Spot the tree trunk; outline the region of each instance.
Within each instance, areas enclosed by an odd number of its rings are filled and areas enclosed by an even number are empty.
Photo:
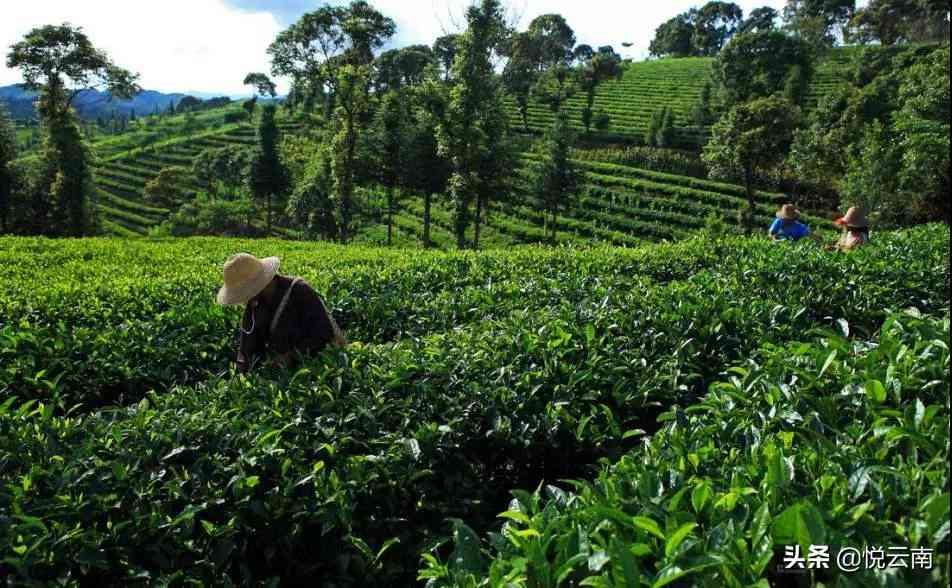
[[[354,114],[348,113],[346,123],[345,156],[345,167],[343,175],[340,181],[341,188],[340,199],[340,237],[342,243],[346,243],[348,239],[348,229],[350,222],[350,213],[353,188],[353,165],[355,156],[356,142],[356,132],[354,126]]]
[[[267,236],[270,237],[272,233],[272,195],[269,191],[267,195],[266,205],[267,209],[266,213],[267,217],[267,221],[266,228]]]
[[[423,246],[425,249],[431,247],[430,236],[430,215],[432,195],[428,190],[424,197],[423,231]]]
[[[394,189],[392,185],[388,186],[387,199],[387,247],[392,246],[393,223],[394,200],[393,195]]]
[[[750,235],[753,231],[753,219],[756,206],[754,198],[754,193],[752,185],[752,170],[748,164],[745,168],[744,177],[748,208],[746,216],[744,220],[746,234]]]
[[[479,248],[480,231],[481,227],[481,220],[483,204],[483,196],[477,196],[476,203],[475,221],[474,230],[474,250]]]
[[[528,133],[529,131],[528,123],[527,118],[527,107],[520,108],[520,112],[522,119],[523,124],[524,132]]]

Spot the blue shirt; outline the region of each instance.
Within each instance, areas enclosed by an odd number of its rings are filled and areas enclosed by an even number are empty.
[[[799,221],[787,221],[777,218],[772,223],[769,230],[770,235],[775,235],[784,240],[796,241],[810,235],[810,228],[805,224]]]

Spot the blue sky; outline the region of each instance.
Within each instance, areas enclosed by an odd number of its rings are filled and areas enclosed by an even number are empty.
[[[32,0],[28,2],[5,2],[0,20],[0,45],[5,56],[8,47],[32,28],[43,24],[67,22],[82,26],[95,45],[106,50],[118,64],[140,73],[143,87],[168,92],[202,91],[233,95],[248,93],[240,83],[247,71],[269,71],[266,49],[277,34],[304,13],[327,2],[308,0],[167,0],[149,4],[116,0]],[[688,0],[511,0],[506,3],[508,20],[524,29],[535,16],[553,11],[562,14],[576,33],[578,42],[596,45],[611,44],[626,57],[644,59],[655,28],[670,17],[704,2]],[[370,0],[374,7],[395,20],[398,31],[389,46],[431,42],[440,34],[457,31],[470,0]],[[18,73],[5,68],[5,59],[0,60],[0,86],[21,81]],[[780,9],[785,0],[737,1],[746,12],[765,4]],[[622,42],[632,42],[632,48],[622,49]]]

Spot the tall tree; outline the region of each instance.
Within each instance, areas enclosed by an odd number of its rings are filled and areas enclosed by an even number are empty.
[[[615,53],[599,52],[594,54],[588,62],[584,65],[579,74],[581,87],[586,93],[586,102],[581,114],[582,122],[587,134],[593,121],[595,93],[598,86],[606,80],[621,78],[623,72],[621,68],[621,57]]]
[[[545,218],[544,229],[547,234],[551,230],[551,240],[555,242],[557,230],[557,219],[559,211],[565,209],[578,188],[581,180],[580,174],[575,165],[569,158],[574,139],[574,135],[568,122],[566,114],[562,111],[557,113],[554,123],[548,130],[544,138],[537,146],[537,151],[541,157],[541,163],[532,170],[529,184],[531,192],[540,200],[544,209]]]
[[[543,14],[533,19],[528,26],[527,32],[536,46],[538,65],[539,70],[548,70],[560,65],[568,65],[573,58],[573,49],[575,45],[575,33],[560,14]]]
[[[714,66],[713,77],[723,97],[728,105],[740,103],[782,91],[792,68],[798,65],[805,76],[811,69],[811,51],[804,41],[787,35],[778,30],[737,35],[727,45],[718,56]]]
[[[282,197],[287,193],[289,186],[288,172],[282,162],[278,151],[279,130],[275,120],[276,108],[274,104],[264,104],[258,127],[258,146],[251,158],[249,180],[250,188],[255,198],[266,200],[267,222],[267,234],[271,235],[273,202],[276,197]]]
[[[776,23],[780,15],[778,11],[771,7],[761,7],[753,10],[741,24],[737,32],[741,34],[771,31],[776,28]]]
[[[7,110],[5,102],[0,101],[0,233],[7,232],[10,228],[8,224],[9,213],[14,183],[14,175],[12,163],[18,156],[18,148],[16,138],[15,128]]]
[[[799,116],[798,109],[775,95],[735,106],[730,110],[713,126],[711,139],[705,147],[702,157],[709,166],[714,176],[729,179],[742,179],[747,197],[747,207],[742,223],[748,232],[752,230],[756,204],[753,186],[755,176],[759,173],[767,173],[783,163],[792,143]]]
[[[251,86],[255,94],[259,96],[269,96],[274,99],[277,95],[276,86],[272,80],[265,74],[260,72],[247,73],[243,81],[243,85]]]
[[[337,197],[338,225],[341,241],[347,241],[352,215],[356,148],[367,110],[374,54],[395,32],[395,24],[365,1],[357,0],[346,6],[325,6],[304,15],[293,25],[279,34],[268,50],[272,58],[272,73],[289,76],[298,84],[308,80],[321,86],[326,85],[329,109],[331,95],[337,106],[335,112],[338,116],[335,124],[339,127],[334,139],[336,147],[333,167]]]
[[[743,10],[736,4],[731,2],[713,1],[707,3],[698,11],[695,21],[695,28],[692,40],[695,54],[702,56],[715,56],[736,32],[743,20]]]
[[[393,229],[393,218],[396,204],[395,199],[395,192],[400,182],[401,171],[404,167],[404,147],[407,121],[406,100],[406,95],[395,90],[391,90],[382,96],[376,115],[378,159],[384,185],[387,191],[387,246],[392,245]]]
[[[322,94],[325,99],[325,114],[330,115],[338,90],[337,86],[341,79],[338,72],[345,66],[368,66],[373,62],[374,54],[393,34],[396,28],[393,20],[383,15],[364,0],[356,0],[345,6],[324,6],[304,15],[286,30],[281,32],[268,49],[272,62],[272,74],[290,77],[295,87],[305,95]]]
[[[523,123],[523,130],[528,133],[528,110],[530,103],[530,97],[540,74],[538,64],[538,52],[532,36],[527,32],[519,32],[512,35],[507,41],[505,47],[505,54],[508,59],[502,73],[502,82],[508,94],[515,102]]]
[[[877,41],[885,45],[891,45],[907,42],[927,42],[948,41],[950,36],[950,3],[946,0],[869,0],[866,5],[857,10],[852,23],[856,29],[854,38],[861,42]]]
[[[474,247],[478,245],[479,229],[483,208],[499,182],[508,176],[508,171],[501,163],[507,140],[506,120],[499,83],[493,68],[493,52],[503,37],[505,30],[499,0],[481,0],[478,5],[471,6],[466,12],[467,30],[460,36],[451,74],[453,84],[445,116],[438,129],[439,148],[451,161],[453,172],[449,182],[449,189],[455,204],[454,225],[458,247],[466,247],[466,230],[470,223],[472,204],[476,204]]]
[[[443,80],[448,81],[451,74],[452,65],[455,60],[459,38],[459,34],[447,34],[437,38],[434,43],[432,49],[443,72]]]
[[[445,151],[441,152],[438,137],[439,129],[445,127],[450,93],[445,83],[441,82],[440,73],[434,66],[428,70],[426,82],[414,89],[413,114],[408,142],[409,153],[407,159],[416,163],[405,170],[407,186],[423,192],[424,203],[422,240],[424,248],[428,248],[432,245],[430,237],[432,200],[435,195],[445,193],[453,169]]]
[[[656,29],[654,37],[649,46],[649,51],[651,55],[659,57],[685,57],[695,54],[693,42],[697,12],[696,8],[674,17],[663,23]]]
[[[788,0],[783,10],[783,15],[786,28],[815,48],[829,47],[835,44],[838,38],[848,37],[846,27],[853,17],[856,9],[856,0]]]
[[[86,202],[91,192],[91,172],[88,162],[88,154],[72,108],[73,101],[83,90],[100,89],[107,91],[114,97],[128,99],[138,92],[137,76],[114,64],[102,50],[95,48],[81,29],[64,24],[34,28],[20,41],[11,46],[6,63],[7,67],[20,70],[26,88],[40,91],[38,111],[47,133],[44,151],[46,184],[49,197],[55,206],[51,222],[53,231],[76,235],[87,233],[90,210]],[[48,221],[42,216],[36,219],[42,224]]]

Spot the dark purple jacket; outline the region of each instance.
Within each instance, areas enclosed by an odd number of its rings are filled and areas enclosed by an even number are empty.
[[[294,279],[278,275],[275,294],[270,302],[256,296],[246,304],[240,333],[237,369],[243,373],[266,357],[268,353],[283,354],[291,352],[300,352],[307,355],[319,353],[334,337],[333,328],[319,296],[307,282],[301,280],[294,286],[287,304],[273,332],[269,332],[273,317]]]

